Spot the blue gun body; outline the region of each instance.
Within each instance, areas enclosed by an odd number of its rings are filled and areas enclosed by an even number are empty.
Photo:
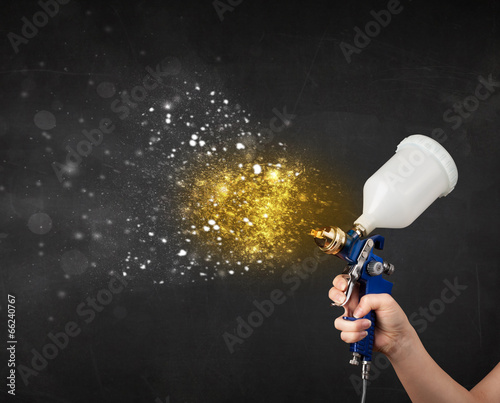
[[[346,270],[350,269],[362,260],[361,274],[357,280],[359,284],[359,296],[360,300],[365,294],[379,294],[384,293],[391,294],[393,284],[382,277],[382,273],[375,275],[369,273],[368,266],[374,262],[378,262],[383,265],[385,261],[374,253],[374,249],[382,250],[384,245],[384,236],[376,235],[363,239],[362,240],[354,230],[349,230],[344,248],[336,255],[348,263]],[[358,342],[350,344],[350,351],[354,353],[358,353],[361,360],[369,363],[372,359],[375,324],[375,315],[372,310],[363,318],[371,320],[372,326],[367,330],[368,334],[364,339]],[[345,316],[344,319],[352,321],[358,320],[362,318],[349,317]],[[367,241],[372,240],[374,246],[367,248]],[[370,249],[366,256],[362,256],[362,252]]]

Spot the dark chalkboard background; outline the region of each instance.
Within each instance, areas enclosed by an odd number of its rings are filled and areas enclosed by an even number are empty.
[[[340,313],[330,307],[327,295],[333,277],[343,269],[340,260],[326,259],[250,336],[230,352],[223,338],[224,332],[235,333],[238,317],[246,318],[256,309],[253,302],[267,300],[274,289],[288,291],[292,285],[282,282],[283,268],[265,272],[253,268],[246,275],[218,277],[209,281],[181,281],[179,277],[160,284],[179,263],[177,256],[161,260],[163,267],[135,272],[135,278],[94,318],[75,312],[80,303],[108,286],[110,272],[121,273],[129,249],[148,257],[148,248],[135,232],[123,235],[127,217],[145,217],[152,185],[142,182],[147,163],[134,158],[134,152],[149,134],[142,130],[140,112],[120,123],[109,109],[113,90],[132,89],[144,77],[146,66],[153,66],[168,58],[181,66],[184,76],[221,91],[261,122],[269,122],[274,107],[295,114],[292,124],[273,140],[287,142],[289,149],[306,151],[324,171],[325,180],[343,180],[350,205],[329,223],[347,228],[361,212],[363,182],[392,155],[399,141],[411,133],[436,134],[455,159],[460,173],[457,187],[448,197],[439,200],[407,229],[376,231],[387,237],[383,256],[396,265],[394,296],[408,315],[413,314],[428,352],[456,380],[470,389],[498,362],[498,289],[497,228],[500,222],[499,207],[500,84],[493,84],[489,98],[474,104],[475,91],[480,79],[500,80],[499,4],[495,2],[401,2],[398,14],[348,63],[342,51],[343,42],[353,45],[355,29],[375,19],[370,12],[388,8],[387,2],[276,1],[219,1],[230,8],[219,16],[212,1],[70,1],[46,22],[39,13],[40,31],[14,51],[8,33],[20,34],[25,16],[29,22],[42,7],[34,1],[3,1],[1,17],[0,180],[0,234],[2,345],[7,346],[7,293],[16,296],[16,364],[30,367],[33,354],[51,342],[48,333],[57,334],[74,320],[80,332],[25,384],[17,373],[15,398],[6,393],[7,355],[0,362],[2,401],[50,402],[355,402],[359,400],[349,376],[360,371],[348,364],[349,352],[332,323]],[[78,172],[64,185],[58,182],[50,163],[65,160],[65,146],[110,114],[118,123],[115,131],[82,163]],[[391,368],[383,369],[369,387],[368,402],[410,401]],[[467,286],[452,304],[438,303],[447,281]],[[468,98],[473,111],[461,117],[450,109]],[[154,95],[154,100],[171,97],[172,88],[164,84]],[[424,321],[420,308],[430,308],[439,313]],[[303,258],[313,254],[313,243],[306,245]],[[124,189],[132,183],[135,195],[128,197]],[[151,251],[151,259],[163,259],[157,251]],[[136,162],[125,167],[128,157]]]

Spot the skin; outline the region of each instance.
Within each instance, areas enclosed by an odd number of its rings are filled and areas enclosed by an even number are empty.
[[[357,303],[359,296],[357,287],[345,308],[345,313],[335,320],[335,327],[341,331],[340,338],[347,343],[359,341],[367,335],[366,331],[370,326],[370,321],[365,319],[356,321],[348,321],[341,318],[344,316],[362,317],[374,309],[377,319],[375,330],[374,350],[384,353],[388,357],[398,376],[413,403],[492,403],[500,401],[500,363],[477,385],[469,391],[457,383],[444,371],[437,364],[427,352],[404,312],[394,299],[389,294],[374,294],[366,295]],[[333,286],[329,292],[330,299],[337,303],[342,303],[345,299],[345,291],[347,287],[347,282],[343,276],[337,276],[333,282]]]

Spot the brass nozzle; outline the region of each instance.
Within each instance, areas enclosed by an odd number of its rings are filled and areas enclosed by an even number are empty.
[[[315,239],[316,244],[320,247],[321,250],[328,254],[336,254],[342,249],[345,244],[346,239],[346,235],[344,231],[337,227],[325,227],[319,230],[312,229],[310,233]]]
[[[320,239],[324,239],[323,235],[323,231],[321,230],[317,230],[311,229],[310,234],[311,235],[316,238]]]

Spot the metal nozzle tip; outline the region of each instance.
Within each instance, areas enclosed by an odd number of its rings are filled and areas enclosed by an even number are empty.
[[[323,239],[323,231],[321,230],[317,230],[311,229],[311,230],[309,234],[314,237],[316,238]]]

